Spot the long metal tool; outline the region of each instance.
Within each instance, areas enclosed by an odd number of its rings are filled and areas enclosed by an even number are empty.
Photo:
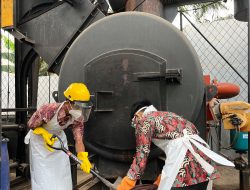
[[[82,161],[77,158],[74,154],[64,147],[64,143],[63,142],[60,138],[60,137],[55,134],[52,134],[54,135],[50,138],[57,138],[59,140],[61,147],[56,147],[46,144],[53,149],[57,150],[61,150],[66,153],[69,157],[81,165],[82,163]],[[101,176],[92,169],[90,169],[90,173],[97,177],[101,181],[108,187],[113,190],[116,190],[117,188],[116,186]]]

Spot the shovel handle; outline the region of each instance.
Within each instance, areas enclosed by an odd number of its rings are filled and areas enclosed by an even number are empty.
[[[61,150],[65,152],[68,156],[79,164],[81,165],[82,163],[83,162],[79,159],[71,152],[65,148],[63,143],[61,139],[56,135],[53,134],[52,138],[53,136],[53,138],[57,137],[59,139],[61,146],[60,148],[57,148],[49,145],[50,147],[55,149],[57,150]],[[95,170],[90,169],[90,173],[97,177],[100,181],[101,181],[108,187],[113,190],[114,190],[118,189],[110,182],[104,178],[94,171]]]
[[[91,168],[90,173],[93,174],[95,176],[101,181],[108,187],[113,190],[114,190],[118,189],[114,186],[116,185],[114,185],[110,182],[104,178],[102,177],[97,173],[93,170]]]
[[[90,173],[97,177],[97,178],[101,181],[108,187],[113,190],[114,190],[118,189],[110,182],[104,178],[99,175],[99,174],[94,171],[95,170],[90,169]],[[73,154],[69,151],[67,151],[67,155],[72,159],[81,165],[82,163],[82,161],[80,160]]]
[[[76,157],[73,153],[68,150],[67,149],[66,153],[68,156],[79,164],[81,165],[82,163],[82,161]]]

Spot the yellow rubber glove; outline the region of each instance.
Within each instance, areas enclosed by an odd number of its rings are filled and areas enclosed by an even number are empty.
[[[129,179],[126,175],[122,180],[120,184],[119,186],[118,184],[117,190],[131,190],[136,184],[136,180],[133,180]]]
[[[84,172],[88,174],[89,172],[90,174],[90,170],[92,166],[88,158],[88,152],[80,152],[77,154],[77,158],[82,161],[82,163],[80,167]]]
[[[58,139],[56,138],[50,138],[52,137],[52,133],[51,135],[48,131],[41,127],[37,127],[39,128],[35,128],[33,131],[33,133],[37,135],[41,135],[42,136],[44,140],[45,146],[49,151],[53,152],[55,150],[51,148],[46,144],[48,144],[52,146],[53,146],[54,142]]]

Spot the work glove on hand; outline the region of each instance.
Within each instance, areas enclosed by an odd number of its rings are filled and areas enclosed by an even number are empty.
[[[53,152],[54,150],[47,145],[49,145],[53,146],[54,142],[58,139],[56,138],[52,138],[52,133],[51,135],[48,131],[41,127],[37,127],[39,128],[35,128],[33,131],[33,133],[37,135],[41,135],[42,136],[44,140],[45,146],[49,151]]]
[[[158,187],[161,179],[161,173],[154,182],[153,184],[157,185]]]
[[[117,190],[129,190],[133,188],[136,184],[136,180],[133,180],[129,179],[126,175],[122,180],[120,184],[118,185]]]
[[[84,172],[88,174],[89,172],[90,174],[90,170],[92,166],[88,158],[88,152],[80,152],[77,154],[77,158],[82,161],[82,165],[81,163],[80,167]]]

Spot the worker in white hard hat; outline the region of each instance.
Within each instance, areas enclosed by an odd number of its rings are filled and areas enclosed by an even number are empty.
[[[136,184],[136,183],[142,176],[146,167],[147,161],[150,151],[151,144],[153,143],[164,151],[166,155],[165,164],[161,173],[154,184],[158,185],[158,190],[206,190],[209,182],[210,181],[218,177],[217,171],[211,161],[212,160],[223,165],[234,166],[234,164],[226,159],[210,150],[206,142],[198,135],[198,131],[193,123],[174,113],[165,111],[158,111],[149,100],[141,100],[132,105],[131,114],[132,121],[131,126],[135,128],[136,146],[136,152],[130,168],[118,187],[117,190],[131,190]]]
[[[75,142],[75,146],[78,158],[82,161],[81,168],[85,173],[90,173],[91,164],[88,158],[88,152],[85,151],[85,147],[83,143],[83,136],[84,124],[87,120],[91,111],[90,94],[84,83],[72,83],[64,92],[64,96],[66,97],[66,101],[59,103],[52,103],[44,105],[33,114],[28,123],[28,127],[31,129],[25,138],[25,143],[30,145],[30,166],[32,190],[46,190],[50,189],[57,190],[72,190],[72,184],[70,164],[69,157],[62,151],[54,150],[47,145],[50,145],[56,147],[60,147],[59,140],[51,136],[55,134],[62,140],[66,148],[68,148],[66,135],[63,130],[69,126],[72,126],[73,133]]]

